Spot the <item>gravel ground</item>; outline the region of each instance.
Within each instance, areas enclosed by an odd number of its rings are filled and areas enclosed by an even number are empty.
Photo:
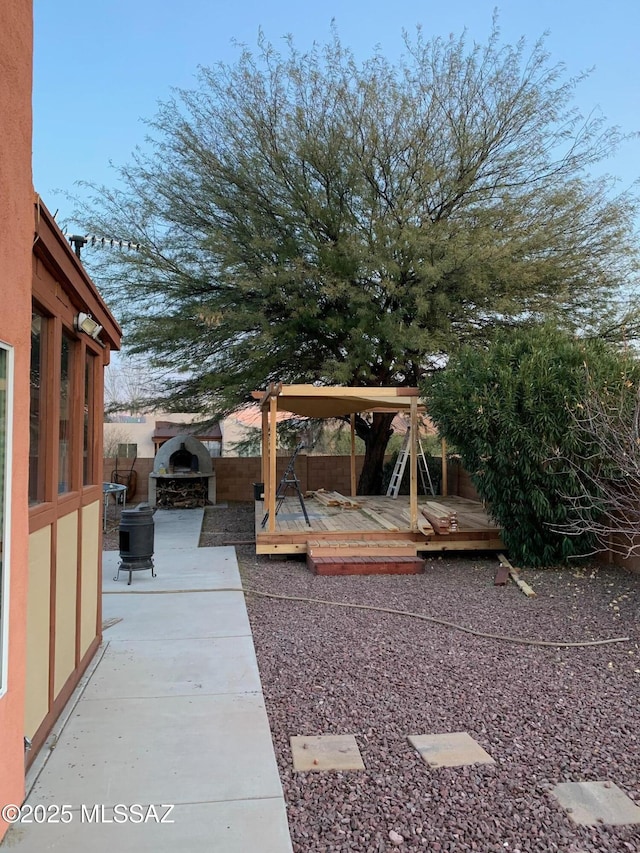
[[[110,519],[107,524],[107,529],[103,533],[103,550],[106,551],[119,550],[119,527],[117,522],[112,522]]]
[[[529,600],[513,585],[493,587],[496,558],[470,556],[429,559],[423,576],[313,577],[302,561],[256,557],[252,545],[235,546],[245,586],[281,594],[358,603],[417,612],[495,634],[569,642],[629,635],[630,642],[584,648],[535,647],[491,640],[403,616],[317,604],[246,597],[295,853],[342,851],[409,851],[577,853],[596,851],[640,851],[640,826],[576,827],[548,792],[557,782],[610,780],[640,805],[640,638],[637,620],[640,601],[640,576],[603,567],[523,572],[538,596]],[[290,735],[355,734],[366,771],[294,773],[289,741]],[[406,740],[408,734],[467,731],[494,757],[495,765],[429,769]],[[219,545],[253,538],[253,504],[208,509],[200,545]],[[404,838],[396,846],[390,839],[390,831]]]

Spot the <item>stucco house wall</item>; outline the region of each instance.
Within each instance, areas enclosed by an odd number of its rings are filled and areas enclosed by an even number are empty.
[[[0,316],[0,340],[12,363],[8,380],[7,396],[12,410],[5,436],[6,469],[2,543],[3,604],[2,625],[2,672],[0,678],[0,803],[21,802],[24,794],[24,748],[25,617],[27,602],[28,553],[27,468],[29,425],[29,360],[31,304],[31,250],[33,239],[33,195],[31,166],[32,122],[31,114],[33,17],[31,0],[4,0],[0,5],[0,115],[2,119],[0,143],[0,294],[2,301]],[[0,839],[7,826],[0,818]]]
[[[110,449],[120,444],[135,444],[137,448],[137,456],[141,459],[153,459],[155,455],[155,449],[153,438],[156,422],[160,421],[186,425],[184,430],[188,432],[188,425],[198,421],[202,417],[196,414],[184,413],[178,414],[172,413],[157,412],[138,416],[131,416],[131,419],[103,423],[105,449]],[[107,458],[111,457],[116,458],[114,453],[106,453]]]
[[[126,419],[122,418],[116,421],[104,423],[105,458],[116,458],[113,450],[119,444],[135,444],[137,448],[137,458],[142,459],[153,459],[155,452],[153,437],[156,422],[163,421],[188,425],[203,419],[201,415],[194,413],[176,413],[155,412]],[[257,431],[259,444],[259,433],[261,426],[261,416],[257,407],[249,407],[220,420],[219,425],[222,435],[221,456],[238,456],[235,445]],[[283,418],[286,413],[281,413],[279,419]],[[126,471],[126,459],[124,467]]]

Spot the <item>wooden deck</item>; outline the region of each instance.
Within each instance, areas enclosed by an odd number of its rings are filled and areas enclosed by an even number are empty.
[[[459,497],[437,497],[429,499],[456,511],[458,515],[458,530],[447,534],[434,533],[427,535],[411,532],[409,521],[409,497],[401,496],[394,499],[386,496],[358,496],[359,508],[327,507],[314,498],[304,499],[311,526],[306,524],[297,496],[287,496],[276,516],[276,530],[272,533],[268,533],[268,523],[262,527],[266,506],[261,500],[255,503],[256,554],[314,554],[319,557],[334,553],[346,557],[368,554],[383,557],[404,555],[413,557],[424,552],[505,550],[500,535],[500,530],[488,516],[480,503]],[[421,504],[425,499],[419,498],[419,513]]]

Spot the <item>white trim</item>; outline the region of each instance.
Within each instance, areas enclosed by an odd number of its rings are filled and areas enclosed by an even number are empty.
[[[12,474],[13,462],[12,450],[14,395],[14,348],[0,341],[0,349],[6,352],[7,361],[6,366],[6,424],[4,492],[0,497],[4,502],[2,541],[3,547],[2,573],[0,579],[2,590],[0,609],[0,698],[7,692],[8,686],[9,609],[10,587],[11,517]]]

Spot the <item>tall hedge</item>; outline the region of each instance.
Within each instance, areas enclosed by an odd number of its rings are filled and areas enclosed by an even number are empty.
[[[597,392],[620,387],[629,376],[638,374],[637,364],[604,342],[580,340],[549,326],[500,333],[487,349],[463,348],[442,371],[427,380],[423,388],[429,412],[444,437],[455,446],[478,491],[503,531],[503,539],[512,558],[523,565],[544,566],[556,564],[594,549],[590,533],[570,536],[553,531],[571,521],[571,512],[567,496],[582,495],[589,488],[588,479],[567,464],[567,459],[580,457],[582,466],[601,464],[597,446],[585,447],[571,412],[580,407],[588,386]],[[597,513],[597,494],[592,510]]]

